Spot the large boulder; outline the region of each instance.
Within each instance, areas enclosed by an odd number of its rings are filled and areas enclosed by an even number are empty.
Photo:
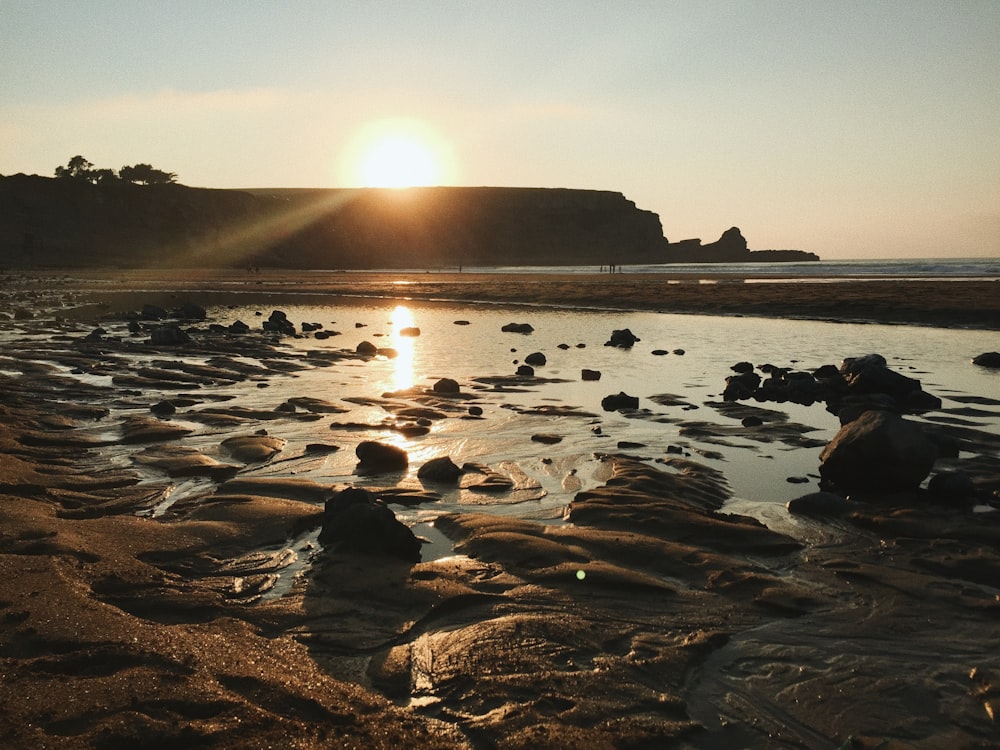
[[[617,394],[609,395],[602,399],[601,406],[606,411],[616,411],[622,409],[637,409],[639,406],[639,398],[627,394],[622,391]]]
[[[334,547],[337,552],[364,554],[394,557],[411,562],[419,562],[421,557],[421,543],[407,526],[398,520],[392,510],[368,491],[361,488],[347,488],[325,502],[323,522],[319,538],[319,543]]]
[[[361,473],[372,474],[401,471],[405,471],[408,466],[408,456],[405,450],[395,446],[372,441],[364,441],[357,446],[355,451],[359,460],[358,469]]]
[[[878,354],[870,354],[861,357],[845,359],[840,368],[841,374],[851,395],[885,394],[893,399],[898,405],[898,410],[902,412],[910,411],[914,412],[940,408],[941,404],[939,399],[923,391],[919,380],[905,376],[889,368],[884,357]]]
[[[155,327],[150,330],[150,343],[155,346],[177,346],[187,344],[191,342],[191,337],[184,331],[176,325],[165,325]]]
[[[273,332],[285,335],[293,336],[297,333],[294,324],[288,320],[285,312],[278,310],[274,310],[266,321],[263,322],[262,326],[265,331]]]
[[[989,368],[1000,368],[1000,352],[985,352],[976,356],[972,361],[976,365]]]
[[[421,481],[446,484],[455,484],[463,473],[462,468],[456,465],[449,456],[444,456],[429,460],[418,470],[418,477]]]
[[[895,492],[915,489],[928,476],[938,455],[936,444],[915,424],[890,411],[874,410],[864,412],[853,421],[843,426],[822,452],[820,458],[820,472],[824,485],[846,492]]]

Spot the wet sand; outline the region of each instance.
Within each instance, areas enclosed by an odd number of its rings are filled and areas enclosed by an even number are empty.
[[[31,341],[3,351],[0,384],[0,747],[504,747],[881,748],[995,746],[1000,695],[996,624],[1000,618],[1000,514],[928,504],[922,495],[859,498],[846,518],[804,521],[795,538],[720,510],[730,494],[723,474],[690,458],[666,457],[654,462],[607,454],[603,486],[578,493],[567,509],[568,524],[549,524],[476,513],[452,514],[437,520],[460,556],[412,564],[379,557],[319,552],[313,569],[279,599],[262,596],[287,560],[283,545],[321,523],[319,499],[334,489],[311,482],[237,484],[243,461],[233,454],[233,470],[204,464],[184,449],[184,433],[138,407],[133,420],[107,425],[101,404],[113,397],[143,405],[141,391],[112,392],[68,377],[28,356]],[[887,302],[870,282],[823,284],[676,283],[627,277],[548,278],[335,274],[305,280],[265,273],[241,278],[160,275],[19,280],[5,288],[8,310],[83,321],[103,307],[102,296],[131,287],[143,301],[232,294],[360,294],[523,302],[665,310],[683,296],[701,312],[751,314],[755,305],[785,305],[784,314],[909,321],[904,310],[939,310],[938,324],[996,320],[998,300],[991,282],[900,282]],[[160,361],[157,377],[168,378],[164,361],[206,362],[189,376],[239,379],[248,358],[263,383],[303,364],[301,358],[260,335],[203,337],[190,350],[126,340],[83,341],[86,327],[45,323],[53,361],[133,378],[135,355]],[[173,479],[140,484],[133,468],[106,459],[108,447],[159,448],[186,460]],[[1000,491],[997,437],[956,425],[954,435],[975,459],[982,493]],[[185,470],[213,476],[213,488],[156,518],[142,515]],[[215,418],[246,418],[223,404]]]

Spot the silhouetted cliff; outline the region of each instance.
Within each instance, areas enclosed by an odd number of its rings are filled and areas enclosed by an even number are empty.
[[[359,189],[245,191],[197,189],[175,184],[144,186],[121,185],[103,186],[32,176],[0,177],[0,235],[6,264],[61,266],[110,265],[127,266],[244,266],[252,264],[297,268],[436,267],[466,265],[657,263],[667,244],[657,215],[640,209],[619,193],[570,189],[468,188]]]
[[[127,184],[93,185],[84,181],[17,175],[0,178],[0,264],[18,266],[78,267],[85,266],[146,267],[246,267],[252,265],[291,268],[354,269],[513,265],[603,265],[730,260],[730,252],[746,256],[746,242],[735,227],[713,244],[667,243],[657,214],[639,209],[620,193],[590,190],[476,187],[388,189],[210,190],[170,184],[140,186]],[[705,257],[679,257],[679,249]]]

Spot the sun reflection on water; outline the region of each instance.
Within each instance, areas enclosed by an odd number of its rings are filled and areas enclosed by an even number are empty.
[[[404,305],[397,305],[391,314],[392,332],[392,346],[398,354],[393,361],[393,380],[394,390],[405,390],[413,387],[415,383],[414,358],[415,352],[415,338],[407,329],[414,328],[414,319],[412,311]]]

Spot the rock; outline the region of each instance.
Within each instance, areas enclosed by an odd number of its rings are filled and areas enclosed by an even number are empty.
[[[905,376],[888,368],[885,358],[878,354],[871,354],[860,357],[844,359],[841,368],[841,374],[853,394],[885,393],[902,402],[911,391],[920,390],[920,381]]]
[[[302,332],[313,332],[321,330],[323,328],[323,324],[316,322],[304,322],[300,325]]]
[[[150,408],[151,413],[161,418],[171,416],[176,412],[176,407],[172,402],[165,400],[152,405]]]
[[[750,373],[754,371],[754,365],[749,362],[744,361],[732,365],[730,369],[736,372],[741,374],[746,373]]]
[[[435,393],[442,394],[460,394],[460,386],[456,380],[449,378],[442,378],[435,383],[432,389]]]
[[[144,304],[140,312],[140,318],[143,320],[163,320],[169,316],[168,312],[163,308],[159,306],[150,304]]]
[[[581,379],[584,381],[599,381],[601,378],[601,372],[584,368],[581,372]]]
[[[744,400],[752,397],[760,383],[761,379],[759,375],[754,372],[749,372],[732,376],[726,377],[726,387],[723,393],[723,400],[730,401]]]
[[[230,333],[242,335],[250,332],[250,326],[240,320],[236,320],[227,328]]]
[[[915,489],[927,477],[938,455],[937,447],[918,426],[894,413],[882,410],[865,412],[853,421],[843,426],[822,452],[820,458],[820,471],[824,484],[848,492],[858,491],[891,492]]]
[[[462,326],[467,326],[471,324],[471,322],[467,320],[456,320],[452,322],[454,323],[452,324]]]
[[[790,500],[786,506],[789,513],[813,517],[843,517],[851,513],[851,503],[840,495],[830,492],[821,491],[812,493]]]
[[[279,454],[287,442],[283,439],[262,434],[235,436],[222,441],[220,446],[234,458],[244,463],[261,463],[269,460],[275,455]]]
[[[972,362],[976,365],[989,368],[1000,368],[1000,352],[986,352],[980,354],[973,358]]]
[[[372,474],[407,470],[408,465],[408,455],[404,450],[396,446],[370,441],[364,441],[357,446],[355,451],[359,460],[358,469],[361,473]]]
[[[544,366],[547,362],[546,356],[540,352],[534,352],[534,353],[527,355],[524,360],[525,364],[537,367],[540,366]]]
[[[468,413],[470,416],[479,417],[483,415],[483,409],[479,406],[469,406]]]
[[[422,481],[450,484],[455,484],[463,473],[462,469],[453,462],[450,457],[445,456],[432,459],[424,464],[418,471],[418,478]]]
[[[623,392],[619,392],[619,394],[606,396],[601,403],[602,408],[606,411],[616,411],[622,409],[637,409],[639,405],[639,401],[638,397],[629,396]]]
[[[363,357],[373,357],[378,353],[378,348],[372,343],[368,341],[361,341],[356,348],[356,353]]]
[[[538,442],[544,444],[557,444],[563,440],[562,436],[551,434],[535,434],[530,437],[533,442]]]
[[[657,356],[665,356],[669,354],[669,350],[660,349],[656,349],[651,352],[652,355]]]
[[[516,371],[516,375],[520,377],[534,377],[536,371],[531,366],[527,365],[520,365]]]
[[[294,324],[289,321],[286,314],[282,311],[278,310],[274,310],[266,321],[263,322],[262,326],[265,331],[273,332],[285,335],[295,335],[296,332]]]
[[[928,483],[928,491],[931,498],[937,502],[952,504],[966,504],[975,498],[976,490],[975,485],[970,475],[960,472],[943,472],[935,474]]]
[[[420,562],[421,543],[409,528],[398,520],[392,510],[368,491],[361,488],[347,488],[325,502],[322,527],[318,542],[335,548],[337,552],[367,554],[393,557],[412,562]]]
[[[678,348],[673,350],[673,354],[674,354],[678,356],[682,356],[686,354],[685,350],[681,348]]]
[[[522,334],[531,334],[534,330],[530,324],[524,323],[509,323],[501,327],[501,332],[512,332]]]
[[[184,331],[175,325],[155,326],[150,332],[150,344],[157,346],[165,345],[170,346],[184,345],[191,342],[191,337]]]
[[[416,337],[420,336],[421,332],[418,327],[404,327],[399,330],[399,335],[407,337]]]
[[[305,447],[304,452],[308,454],[327,454],[339,451],[340,447],[336,445],[325,443],[308,443]]]
[[[764,421],[761,417],[752,415],[753,416],[748,416],[742,419],[742,425],[747,428],[758,427],[764,424]]]
[[[207,313],[204,307],[191,302],[185,302],[174,311],[174,316],[180,319],[192,321],[193,320],[202,321],[207,318]]]
[[[628,349],[641,340],[626,328],[627,329],[614,330],[609,340],[605,342],[605,346],[610,346],[620,348]]]

